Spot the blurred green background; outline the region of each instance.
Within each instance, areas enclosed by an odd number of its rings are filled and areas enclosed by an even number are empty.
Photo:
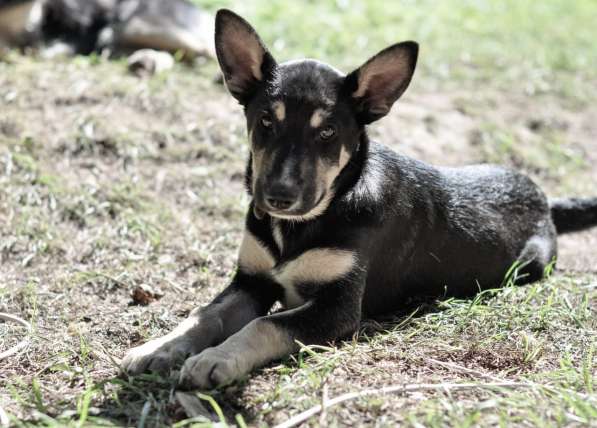
[[[434,78],[442,85],[478,84],[487,81],[493,86],[515,86],[532,93],[553,90],[583,97],[582,80],[595,78],[597,74],[597,0],[548,0],[544,1],[528,0],[417,0],[370,0],[366,1],[344,0],[305,0],[299,1],[265,0],[233,1],[193,0],[199,5],[214,11],[220,7],[228,7],[247,18],[255,27],[278,59],[283,60],[299,57],[313,57],[330,62],[347,71],[357,66],[366,58],[389,44],[408,39],[416,40],[421,44],[420,73]]]

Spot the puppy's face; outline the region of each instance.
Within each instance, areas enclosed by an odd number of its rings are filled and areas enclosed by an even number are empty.
[[[323,213],[334,196],[336,179],[350,161],[359,144],[365,125],[384,116],[408,85],[415,67],[418,49],[416,43],[408,42],[395,45],[381,52],[358,69],[347,76],[330,66],[313,60],[303,60],[277,64],[251,26],[240,17],[227,10],[220,10],[216,18],[216,50],[226,84],[231,93],[244,106],[251,149],[250,186],[257,214],[266,212],[275,217],[293,220],[308,220]]]
[[[348,162],[359,141],[359,128],[348,102],[343,99],[342,88],[344,76],[330,67],[314,61],[301,61],[278,65],[273,74],[256,92],[246,107],[247,124],[251,147],[252,190],[256,206],[274,216],[292,219],[308,219],[316,216],[324,211],[333,196],[333,182]]]

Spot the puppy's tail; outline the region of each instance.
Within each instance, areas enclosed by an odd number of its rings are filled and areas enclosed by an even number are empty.
[[[558,234],[561,234],[578,231],[592,227],[597,225],[597,198],[565,198],[561,199],[554,199],[550,200],[551,215]]]

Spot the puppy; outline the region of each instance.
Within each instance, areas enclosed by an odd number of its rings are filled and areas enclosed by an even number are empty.
[[[410,41],[389,46],[348,75],[318,61],[306,60],[277,63],[249,23],[229,10],[219,10],[216,19],[215,49],[228,89],[244,108],[251,152],[246,171],[247,190],[252,197],[238,259],[238,269],[231,284],[209,305],[195,311],[171,333],[129,351],[121,365],[125,372],[163,371],[184,360],[179,382],[184,386],[209,389],[238,380],[255,368],[296,351],[302,344],[323,344],[356,332],[361,318],[391,311],[413,296],[468,296],[483,289],[500,287],[509,268],[517,265],[519,284],[542,279],[545,268],[556,259],[556,234],[597,225],[597,198],[550,201],[529,178],[509,169],[488,165],[441,169],[403,156],[369,140],[365,126],[385,116],[410,83],[418,57],[418,44]],[[279,300],[286,310],[269,314],[271,306]]]

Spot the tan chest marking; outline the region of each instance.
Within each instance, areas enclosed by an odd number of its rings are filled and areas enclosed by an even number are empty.
[[[285,303],[288,308],[296,307],[304,303],[304,300],[296,290],[296,285],[304,283],[328,283],[339,280],[347,275],[354,267],[356,259],[355,255],[352,251],[321,248],[307,251],[295,259],[276,267],[273,271],[273,277],[285,290]]]
[[[253,274],[269,272],[274,268],[276,261],[271,253],[264,244],[260,241],[249,231],[245,230],[239,253],[239,260],[238,262],[240,269],[249,274]]]
[[[303,283],[328,283],[340,279],[349,273],[353,268],[356,260],[355,255],[352,251],[323,248],[320,248],[307,251],[295,259],[276,267],[273,271],[273,276],[282,286],[293,286]]]
[[[296,290],[296,285],[313,283],[324,284],[340,280],[352,271],[356,262],[356,255],[353,251],[325,248],[318,248],[306,251],[298,257],[290,261],[277,265],[274,257],[267,247],[250,232],[245,230],[239,256],[239,268],[244,272],[250,274],[268,274],[285,289],[285,305],[290,308],[301,305],[305,302]],[[276,238],[274,233],[274,240],[278,242]],[[281,243],[275,242],[281,247]]]

